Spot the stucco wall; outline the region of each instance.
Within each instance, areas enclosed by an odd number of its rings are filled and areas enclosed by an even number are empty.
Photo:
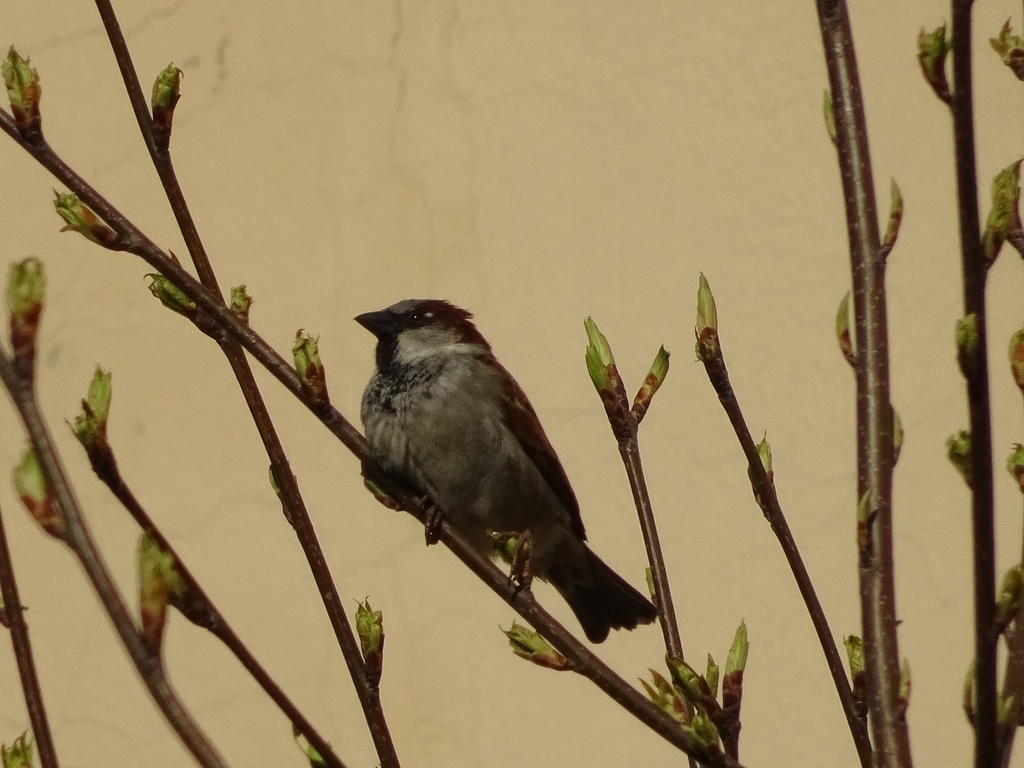
[[[853,381],[832,337],[833,312],[850,279],[839,177],[820,113],[825,74],[813,2],[736,3],[444,0],[259,3],[136,0],[117,4],[144,83],[172,60],[186,72],[171,145],[181,180],[223,285],[245,283],[255,298],[251,323],[284,353],[299,327],[319,335],[334,402],[354,419],[372,364],[372,339],[350,318],[407,296],[443,296],[474,311],[480,328],[530,395],[576,487],[593,547],[641,586],[644,552],[616,448],[584,368],[582,318],[592,314],[609,338],[632,391],[661,342],[674,352],[672,372],[642,428],[642,447],[690,658],[723,657],[741,617],[751,632],[740,752],[747,766],[855,766],[856,756],[810,625],[775,540],[752,500],[740,451],[692,349],[696,274],[704,271],[716,293],[727,360],[751,427],[772,442],[778,490],[837,637],[857,629]],[[362,717],[303,558],[266,479],[267,460],[218,348],[148,295],[142,262],[58,232],[47,175],[10,141],[0,142],[2,262],[38,254],[48,265],[49,290],[40,361],[40,394],[98,538],[124,590],[133,593],[136,529],[95,479],[61,420],[72,417],[97,362],[115,373],[111,437],[129,482],[242,636],[353,767],[376,764]],[[908,432],[895,487],[900,643],[915,673],[909,724],[919,765],[963,765],[972,750],[959,699],[971,644],[968,491],[944,459],[944,438],[966,424],[965,400],[953,353],[952,324],[961,311],[949,118],[917,71],[915,36],[947,18],[946,3],[852,2],[880,200],[895,176],[906,198],[906,220],[889,268],[894,400]],[[259,374],[348,609],[366,595],[385,614],[387,645],[382,697],[406,766],[679,765],[678,755],[581,678],[539,670],[513,657],[499,631],[514,616],[442,548],[426,549],[416,522],[378,506],[362,488],[356,461],[269,377]],[[63,764],[179,766],[191,762],[149,701],[71,556],[35,530],[4,480],[0,497]],[[35,0],[5,4],[2,43],[14,43],[42,73],[44,128],[53,145],[157,241],[183,256],[185,252],[138,134],[93,5]],[[166,644],[173,683],[232,765],[260,767],[301,764],[284,721],[223,649],[175,615]],[[1005,342],[1021,321],[1019,258],[1006,252],[991,274],[990,297],[1001,568],[1020,554],[1020,496],[1001,464],[1010,443],[1022,441],[1020,401],[1005,368]],[[975,9],[980,184],[1021,154],[1021,90],[984,42],[1017,6],[985,3]],[[630,680],[661,664],[661,633],[648,629],[611,637],[600,653]],[[9,741],[26,727],[13,656],[0,641],[0,739]],[[21,430],[6,407],[0,409],[0,477],[23,450]],[[548,587],[540,598],[574,630],[573,617]]]

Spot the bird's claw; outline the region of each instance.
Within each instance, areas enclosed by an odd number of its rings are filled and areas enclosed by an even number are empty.
[[[533,577],[532,559],[533,541],[531,532],[527,530],[517,536],[517,541],[514,549],[509,576],[509,586],[515,596],[524,591],[529,591],[532,585]]]
[[[425,511],[424,527],[425,533],[425,541],[428,546],[434,545],[439,541],[444,518],[440,509],[430,501]]]

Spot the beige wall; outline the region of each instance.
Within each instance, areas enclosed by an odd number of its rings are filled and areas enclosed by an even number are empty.
[[[283,352],[299,326],[319,334],[334,402],[353,418],[371,366],[372,339],[349,318],[406,296],[443,296],[468,307],[538,409],[577,489],[594,549],[640,585],[644,554],[617,452],[583,365],[582,318],[592,313],[610,339],[632,389],[661,342],[675,353],[673,371],[642,430],[644,457],[669,561],[688,655],[723,657],[741,617],[751,632],[741,756],[749,766],[854,766],[856,757],[814,637],[778,547],[751,496],[742,457],[692,350],[694,290],[701,269],[716,291],[727,358],[752,429],[772,440],[779,493],[838,638],[858,627],[854,539],[853,382],[831,335],[834,309],[850,281],[838,174],[820,114],[825,74],[812,3],[573,2],[569,0],[257,3],[137,0],[118,4],[144,82],[171,60],[186,72],[172,143],[181,179],[224,286],[245,282],[256,299],[252,324]],[[96,362],[114,370],[113,440],[129,481],[243,637],[353,766],[373,766],[376,758],[308,571],[266,479],[266,462],[227,367],[214,346],[148,296],[142,263],[63,234],[49,204],[51,179],[10,142],[0,142],[3,262],[35,253],[46,260],[50,281],[40,371],[43,402],[112,570],[131,594],[136,530],[95,480],[66,429]],[[912,736],[919,765],[956,765],[970,759],[970,734],[960,709],[961,681],[971,653],[968,493],[944,459],[944,438],[965,424],[964,399],[950,340],[960,305],[948,116],[921,80],[913,52],[917,31],[947,18],[947,4],[853,2],[878,189],[896,176],[908,201],[905,225],[890,268],[894,400],[908,433],[895,481],[900,647],[913,666]],[[362,489],[355,460],[265,375],[266,391],[348,609],[366,595],[385,613],[388,642],[382,694],[398,748],[408,766],[595,765],[679,764],[675,753],[583,680],[534,668],[512,657],[498,629],[514,616],[442,548],[426,549],[412,519],[379,507]],[[4,480],[0,496],[63,764],[184,766],[190,760],[156,714],[69,554],[33,529]],[[53,144],[159,242],[185,254],[137,133],[92,4],[37,0],[5,4],[3,32],[43,73],[45,131]],[[287,726],[225,651],[175,616],[166,651],[173,683],[234,766],[300,765]],[[1005,252],[990,281],[1001,568],[1020,552],[1020,497],[1000,466],[1010,443],[1022,440],[1020,404],[1005,369],[1005,340],[1021,321],[1019,259]],[[1021,90],[983,42],[1017,6],[987,3],[977,6],[979,161],[982,183],[1021,154]],[[659,632],[651,628],[611,638],[600,651],[621,674],[635,680],[663,656]],[[9,741],[26,727],[13,658],[0,644],[0,738]],[[1,409],[0,476],[22,450],[22,436],[8,409]],[[543,586],[541,599],[575,628],[565,606]]]

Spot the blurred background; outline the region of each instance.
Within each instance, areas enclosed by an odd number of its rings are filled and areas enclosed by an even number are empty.
[[[751,430],[772,442],[779,495],[837,638],[859,630],[855,548],[854,385],[834,340],[833,317],[850,278],[840,180],[821,112],[826,76],[813,2],[736,3],[417,0],[265,3],[137,0],[116,5],[144,85],[171,61],[185,72],[171,146],[184,190],[224,287],[244,283],[254,299],[251,324],[284,354],[299,327],[319,336],[333,402],[353,420],[372,365],[373,339],[350,318],[410,296],[447,298],[466,307],[531,398],[576,488],[593,548],[637,586],[643,585],[644,549],[616,446],[583,364],[583,318],[591,314],[609,338],[630,392],[639,385],[660,343],[674,353],[673,368],[640,431],[644,457],[689,659],[724,659],[737,624],[745,618],[752,643],[745,680],[741,758],[748,766],[856,766],[856,755],[821,653],[779,547],[751,496],[742,454],[692,349],[696,279],[703,270],[716,294],[725,355]],[[237,631],[351,766],[374,766],[377,757],[304,559],[267,480],[267,461],[229,369],[217,347],[148,294],[143,262],[59,232],[48,174],[7,139],[0,141],[0,202],[5,264],[35,254],[45,261],[49,283],[40,354],[40,397],[108,564],[134,603],[136,527],[94,477],[64,421],[73,417],[96,364],[113,371],[112,442],[127,480]],[[890,176],[907,199],[904,226],[888,270],[893,400],[908,434],[894,480],[900,650],[913,669],[910,730],[918,764],[963,764],[971,754],[971,733],[961,710],[961,687],[972,653],[969,494],[945,458],[945,438],[966,425],[965,390],[954,359],[953,324],[961,309],[950,116],[923,81],[916,59],[916,34],[947,20],[946,3],[851,3],[881,212],[886,212]],[[442,547],[428,549],[413,518],[381,508],[363,488],[356,460],[273,380],[257,371],[348,610],[366,596],[384,613],[387,640],[382,696],[398,751],[409,766],[654,765],[682,758],[582,678],[539,669],[513,657],[501,632],[515,616]],[[62,765],[183,765],[191,760],[157,714],[71,554],[35,529],[4,479],[0,499]],[[44,131],[55,149],[157,242],[184,257],[185,250],[140,138],[98,16],[90,2],[23,0],[5,4],[3,43],[13,43],[41,72]],[[231,764],[258,767],[303,765],[286,722],[217,642],[173,615],[165,650],[172,683]],[[1020,398],[1006,367],[1006,342],[1022,322],[1020,259],[1006,248],[989,281],[1000,573],[1021,555],[1021,499],[1002,463],[1012,443],[1023,440]],[[979,183],[986,214],[990,178],[1022,153],[1022,88],[987,45],[1017,5],[987,2],[975,8]],[[662,635],[650,627],[612,636],[599,651],[628,680],[662,665]],[[9,742],[28,726],[12,653],[0,638],[0,739]],[[0,478],[20,457],[25,438],[10,408],[0,408]],[[540,585],[539,598],[575,632],[573,616],[549,587]]]

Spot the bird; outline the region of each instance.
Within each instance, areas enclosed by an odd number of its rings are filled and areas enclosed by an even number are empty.
[[[379,311],[363,312],[354,319],[376,337],[375,369],[361,399],[361,417],[371,457],[383,476],[425,495],[451,524],[484,556],[494,557],[493,532],[515,532],[529,537],[528,567],[532,575],[550,583],[568,604],[590,642],[603,643],[611,629],[633,629],[658,618],[655,606],[590,550],[576,495],[535,411],[518,383],[496,358],[489,344],[474,324],[471,313],[441,299],[405,299]]]

